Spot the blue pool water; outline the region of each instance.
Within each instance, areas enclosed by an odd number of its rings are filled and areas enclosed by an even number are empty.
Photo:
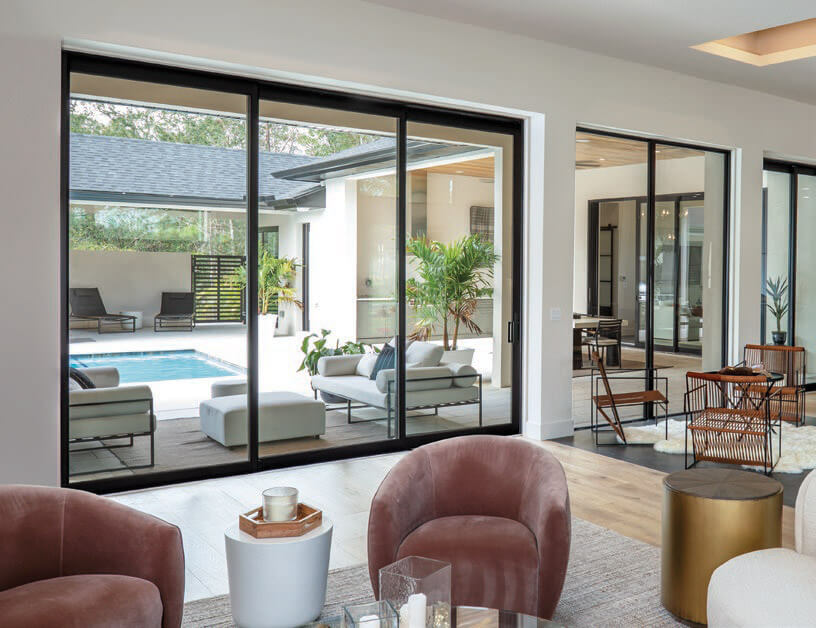
[[[146,382],[219,377],[245,374],[245,369],[225,362],[201,352],[193,350],[179,350],[175,351],[165,351],[70,355],[70,366],[78,368],[89,367],[114,367],[118,369],[121,383]]]

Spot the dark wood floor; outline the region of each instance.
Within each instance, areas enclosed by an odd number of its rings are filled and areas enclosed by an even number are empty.
[[[684,455],[668,454],[656,452],[652,445],[606,445],[596,446],[594,436],[588,429],[580,429],[575,431],[573,436],[559,439],[555,442],[575,447],[587,451],[667,473],[684,469]],[[784,488],[783,500],[785,505],[794,506],[799,488],[807,472],[798,474],[784,473],[772,473],[771,476],[782,484]],[[723,466],[714,463],[700,462],[697,467],[714,467]],[[610,442],[614,439],[608,434],[601,434],[601,442]],[[816,419],[809,417],[808,424],[816,424]]]

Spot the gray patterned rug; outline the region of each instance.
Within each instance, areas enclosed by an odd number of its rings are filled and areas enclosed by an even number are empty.
[[[646,626],[655,627],[683,625],[665,610],[660,603],[660,548],[634,540],[580,519],[573,517],[571,555],[565,586],[553,620],[565,626],[597,627],[604,626]],[[367,568],[363,565],[330,571],[324,617],[339,615],[344,605],[373,600]],[[187,628],[233,627],[228,595],[190,602],[185,605],[183,626]]]

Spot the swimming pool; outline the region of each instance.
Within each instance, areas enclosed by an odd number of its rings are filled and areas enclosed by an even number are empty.
[[[175,350],[171,351],[160,351],[70,355],[69,366],[77,368],[100,367],[114,367],[118,369],[121,383],[148,382],[219,377],[239,375],[245,374],[245,369],[196,350]]]

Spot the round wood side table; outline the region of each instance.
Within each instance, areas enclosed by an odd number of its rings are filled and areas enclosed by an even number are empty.
[[[783,487],[779,482],[758,473],[728,469],[689,469],[665,476],[662,516],[662,563],[661,594],[663,606],[678,617],[699,623],[706,624],[707,589],[711,575],[716,568],[735,556],[757,550],[781,546],[782,506]]]

